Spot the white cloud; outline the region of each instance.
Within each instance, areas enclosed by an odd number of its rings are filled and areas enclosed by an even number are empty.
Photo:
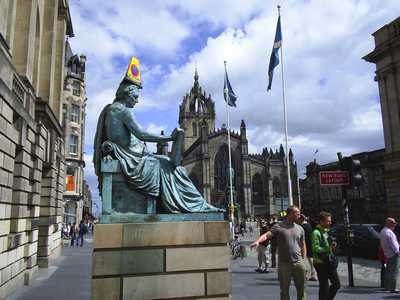
[[[283,132],[280,67],[276,68],[272,91],[266,92],[268,62],[274,36],[277,16],[275,3],[254,0],[237,3],[233,1],[186,1],[176,0],[144,2],[136,1],[100,2],[99,1],[71,1],[76,38],[72,39],[74,49],[88,54],[88,81],[87,144],[91,143],[100,110],[107,103],[111,102],[116,88],[126,68],[121,62],[132,54],[140,53],[144,85],[143,94],[135,111],[147,130],[157,133],[162,129],[169,130],[176,126],[178,107],[185,93],[189,91],[193,83],[194,64],[198,66],[201,86],[211,95],[216,103],[217,127],[225,121],[225,109],[222,97],[223,75],[223,61],[227,60],[230,80],[236,93],[239,97],[237,109],[231,109],[232,126],[238,130],[241,118],[246,120],[250,152],[260,152],[264,146],[276,148],[283,142]],[[340,5],[324,1],[283,1],[282,16],[286,93],[288,103],[289,143],[301,168],[314,158],[321,162],[325,162],[336,159],[336,152],[341,151],[345,154],[384,147],[377,84],[373,81],[374,66],[360,59],[375,47],[371,33],[398,16],[398,1],[363,1],[343,0]],[[85,13],[93,4],[98,8],[88,18]],[[192,38],[202,39],[192,45],[184,44]],[[201,24],[205,22],[210,25],[209,29]],[[199,37],[208,33],[209,37]],[[320,153],[314,155],[316,148]]]

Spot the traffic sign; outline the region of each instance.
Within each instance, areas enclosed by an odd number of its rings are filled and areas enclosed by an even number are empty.
[[[319,173],[320,183],[322,185],[349,185],[349,175],[348,171],[322,171]]]

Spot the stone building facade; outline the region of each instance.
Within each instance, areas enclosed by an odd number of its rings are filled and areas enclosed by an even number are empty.
[[[383,223],[388,211],[388,199],[385,187],[385,162],[384,164],[385,149],[380,149],[374,151],[358,153],[351,156],[352,158],[360,160],[362,168],[363,184],[358,188],[351,188],[347,190],[347,199],[349,200],[350,220],[353,223]],[[342,224],[343,221],[342,199],[343,199],[341,186],[325,186],[320,184],[319,175],[319,171],[331,171],[340,170],[340,166],[338,161],[336,161],[321,165],[314,161],[307,165],[306,170],[306,178],[301,181],[301,197],[302,201],[301,205],[304,213],[313,219],[317,220],[318,213],[322,210],[328,211],[332,213],[334,221]]]
[[[61,242],[60,226],[64,209],[62,199],[65,186],[64,168],[65,170],[63,131],[61,124],[62,116],[62,96],[64,80],[64,57],[66,36],[72,36],[73,32],[67,0],[1,0],[0,5],[0,225],[0,299],[5,298],[17,286],[28,282],[38,266],[45,267],[49,265],[51,258],[59,253]]]
[[[375,49],[363,58],[367,61],[376,64],[376,74],[375,79],[378,83],[384,132],[385,148],[385,182],[387,191],[388,203],[388,212],[392,217],[400,218],[400,17],[379,29],[373,34],[375,42]]]
[[[229,165],[228,152],[228,132],[225,125],[218,129],[215,128],[215,105],[212,99],[202,88],[199,83],[199,76],[196,69],[194,77],[194,84],[189,93],[185,95],[179,109],[179,124],[185,131],[184,154],[183,164],[193,182],[209,202],[220,207],[226,207],[229,197],[226,192],[228,176],[227,171]],[[263,216],[277,213],[276,207],[283,199],[287,199],[287,177],[285,161],[285,153],[281,144],[279,151],[265,148],[260,154],[249,154],[246,123],[242,120],[239,132],[231,131],[231,142],[232,166],[235,172],[234,182],[235,190],[235,201],[240,205],[240,216]],[[297,165],[294,161],[292,151],[289,152],[294,196],[294,202],[297,203],[298,196],[296,183],[297,179]],[[158,145],[158,152],[166,151],[164,145]]]
[[[69,223],[80,222],[84,216],[83,207],[84,209],[84,196],[85,192],[84,183],[84,171],[85,163],[83,155],[84,149],[84,138],[86,107],[85,69],[86,57],[83,55],[74,55],[68,42],[66,42],[65,57],[65,74],[63,96],[63,123],[65,139],[66,180],[66,187],[64,195],[65,207],[65,215],[64,222]]]

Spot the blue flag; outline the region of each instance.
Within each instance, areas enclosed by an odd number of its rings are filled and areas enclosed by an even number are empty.
[[[226,67],[226,62],[224,62],[225,64],[225,69],[224,88],[224,98],[228,105],[231,106],[236,107],[236,105],[235,103],[237,99],[237,97],[233,91],[233,90],[229,81],[227,72]]]
[[[267,90],[271,89],[274,68],[279,64],[279,50],[282,44],[282,35],[281,28],[280,15],[278,19],[277,25],[274,43],[270,59],[268,71],[269,78],[269,82]]]

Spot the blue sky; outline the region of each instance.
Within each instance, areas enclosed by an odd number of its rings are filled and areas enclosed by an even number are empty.
[[[345,155],[384,147],[382,124],[377,84],[373,81],[375,66],[360,59],[374,48],[372,33],[398,16],[398,0],[379,0],[361,1],[351,0],[325,1],[206,0],[193,1],[175,0],[136,1],[128,0],[103,1],[91,0],[69,0],[75,37],[70,39],[73,51],[87,55],[87,110],[85,152],[86,167],[85,173],[96,202],[98,201],[97,184],[92,165],[93,139],[98,116],[102,108],[113,100],[115,91],[126,69],[131,55],[139,56],[144,87],[136,111],[136,117],[145,129],[158,133],[162,130],[171,131],[178,125],[178,108],[184,94],[188,92],[193,83],[194,68],[197,64],[201,86],[210,94],[216,103],[217,128],[224,122],[223,83],[223,61],[227,59],[230,82],[239,98],[236,109],[232,113],[232,127],[238,129],[242,118],[247,122],[250,152],[257,153],[265,146],[276,148],[283,142],[283,128],[280,80],[280,68],[276,69],[272,90],[267,93],[267,68],[274,37],[277,17],[277,4],[281,5],[286,94],[288,105],[289,144],[293,151],[301,172],[314,157],[315,150],[319,149],[316,159],[321,163],[334,160],[339,150]]]

